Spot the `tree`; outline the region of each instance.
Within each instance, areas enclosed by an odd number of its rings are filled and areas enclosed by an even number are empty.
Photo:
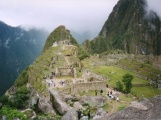
[[[13,103],[11,101],[8,97],[9,96],[4,95],[0,97],[0,103],[2,103],[2,105],[13,107],[14,107]]]
[[[29,92],[29,91],[26,86],[23,86],[19,88],[16,92],[14,96],[14,105],[19,109],[20,109],[26,106],[27,102],[29,98],[29,94],[28,96]]]
[[[121,93],[123,90],[123,85],[119,80],[116,84],[116,90],[120,91]]]
[[[133,76],[127,73],[127,74],[124,75],[122,79],[123,82],[125,86],[125,91],[128,93],[131,91],[132,85]]]

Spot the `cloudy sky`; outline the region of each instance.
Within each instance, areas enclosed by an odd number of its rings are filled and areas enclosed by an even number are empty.
[[[77,34],[82,34],[87,32],[90,33],[91,38],[96,36],[101,29],[104,23],[107,19],[114,6],[118,1],[119,0],[0,0],[0,20],[3,21],[8,24],[13,26],[24,25],[28,25],[45,28],[49,31],[51,31],[60,25],[64,25],[69,29],[72,31],[79,33]],[[161,3],[161,0],[148,0],[150,4],[149,3],[149,8],[150,8],[156,11],[161,17],[161,11],[160,7]]]

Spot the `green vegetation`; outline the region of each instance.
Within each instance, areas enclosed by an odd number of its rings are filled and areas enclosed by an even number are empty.
[[[5,115],[7,120],[12,120],[17,117],[22,120],[27,120],[27,117],[24,113],[20,112],[16,109],[15,109],[8,107],[5,106],[1,108],[0,111],[0,118],[4,115]]]
[[[116,83],[116,90],[120,91],[121,93],[123,90],[123,84],[119,81],[117,82]]]
[[[132,84],[133,76],[129,74],[126,74],[124,75],[122,80],[125,86],[125,91],[126,93],[130,93],[132,86]]]
[[[38,114],[36,118],[33,120],[45,120],[43,119],[50,120],[61,120],[61,116],[57,115],[58,114],[54,115],[52,114],[48,114],[40,113],[42,114]]]
[[[27,71],[29,67],[27,67],[21,74],[15,82],[15,86],[18,87],[25,85],[28,81],[28,75]]]
[[[151,98],[157,95],[161,95],[161,90],[158,89],[152,86],[148,86],[144,87],[133,87],[131,91],[132,94],[135,95],[139,98],[143,97],[142,96],[142,95],[147,98]]]
[[[111,79],[110,80],[105,82],[108,83],[110,87],[116,88],[117,87],[116,84],[118,81],[122,82],[122,79],[124,75],[128,73],[129,74],[133,75],[134,79],[133,77],[132,84],[136,85],[134,84],[141,84],[145,85],[149,84],[149,81],[142,79],[138,77],[137,76],[134,72],[130,71],[120,68],[119,68],[115,66],[96,66],[93,68],[91,68],[92,71],[103,76],[106,76]],[[161,95],[161,91],[154,87],[149,86],[141,87],[135,87],[135,86],[131,89],[131,93],[137,96],[137,97],[141,97],[143,95],[148,98],[150,98],[156,95]]]
[[[111,78],[109,79],[111,80],[106,82],[112,87],[116,87],[116,82],[121,81],[123,77],[123,75],[128,73],[134,76],[134,78],[132,82],[132,84],[146,84],[150,83],[148,81],[137,77],[137,75],[133,72],[120,68],[116,66],[96,66],[90,70],[92,70],[92,71],[103,76],[108,76],[106,77]]]
[[[10,99],[9,100],[8,96],[4,95],[0,97],[0,103],[1,103],[5,106],[15,107],[14,106],[14,105]]]
[[[86,58],[89,57],[88,53],[80,47],[78,47],[78,57],[81,61],[82,60]]]
[[[123,106],[119,106],[117,111],[119,111],[124,109],[128,106],[126,105],[121,105]]]
[[[25,108],[29,98],[29,94],[28,96],[29,92],[29,89],[28,91],[27,87],[23,86],[19,88],[18,89],[14,95],[14,106],[19,109],[24,108]]]
[[[72,44],[78,46],[78,43],[77,42],[70,33],[71,32],[64,27],[66,26],[60,26],[54,30],[49,36],[46,41],[43,51],[44,52],[50,48],[53,44],[55,42],[57,42],[63,40],[69,40],[70,39]]]
[[[161,71],[156,69],[154,69],[152,65],[147,62],[149,61],[145,61],[145,63],[141,63],[134,60],[130,60],[124,59],[118,62],[119,67],[120,66],[124,66],[124,67],[132,72],[134,72],[139,75],[146,77],[149,79],[154,79],[155,81],[158,77],[158,74],[161,74]]]

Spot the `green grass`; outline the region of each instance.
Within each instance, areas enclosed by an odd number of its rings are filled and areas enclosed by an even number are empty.
[[[109,77],[110,79],[110,81],[105,81],[111,86],[109,87],[114,87],[116,86],[116,82],[118,81],[122,81],[122,78],[124,74],[128,73],[134,76],[134,78],[132,82],[134,84],[147,84],[150,82],[148,81],[137,77],[135,73],[121,68],[119,68],[115,66],[97,66],[93,68],[92,71],[98,74]],[[143,94],[146,98],[150,98],[156,95],[160,95],[161,94],[161,90],[158,89],[150,86],[145,86],[147,87],[133,87],[131,92],[135,95],[140,98]]]
[[[131,91],[133,94],[140,98],[140,96],[141,98],[143,94],[145,96],[143,97],[150,98],[151,98],[157,95],[161,95],[161,90],[158,89],[150,86],[145,86],[147,87],[133,87]]]
[[[141,75],[150,77],[151,78],[156,78],[158,74],[161,74],[161,71],[153,68],[154,67],[150,64],[144,63],[140,63],[134,60],[128,60],[124,59],[124,60],[119,61],[118,65],[124,66],[125,67],[131,70],[131,71],[135,71],[136,73]]]
[[[128,106],[126,105],[122,105],[118,107],[117,111],[119,111],[124,109]]]
[[[116,86],[116,82],[118,81],[122,81],[123,74],[124,76],[127,72],[128,73],[134,76],[134,78],[132,82],[134,84],[146,84],[150,83],[146,80],[144,80],[140,78],[136,77],[136,74],[130,71],[122,69],[123,68],[119,68],[114,66],[97,66],[93,68],[92,71],[96,73],[101,75],[106,76],[111,79],[109,80],[111,81],[107,81],[107,82],[111,87],[115,87]]]

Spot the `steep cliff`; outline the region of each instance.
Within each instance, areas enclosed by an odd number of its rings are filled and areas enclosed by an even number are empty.
[[[35,59],[35,58],[39,56],[43,48],[45,41],[45,40],[47,37],[48,33],[43,30],[35,29],[36,28],[25,29],[21,27],[13,27],[8,25],[3,22],[0,21],[0,96],[5,93],[5,92],[8,88],[12,86],[15,80],[25,67],[26,67],[32,63]]]
[[[113,9],[112,13],[110,14],[108,19],[105,23],[102,29],[99,34],[99,36],[90,42],[92,47],[91,48],[92,53],[101,53],[111,49],[120,49],[125,51],[123,52],[138,54],[145,54],[145,55],[149,54],[160,55],[161,53],[161,27],[161,23],[159,18],[155,12],[146,10],[147,6],[147,4],[146,0],[132,0],[134,1],[128,0],[119,0],[117,4]],[[82,44],[86,44],[86,41],[85,43]]]

